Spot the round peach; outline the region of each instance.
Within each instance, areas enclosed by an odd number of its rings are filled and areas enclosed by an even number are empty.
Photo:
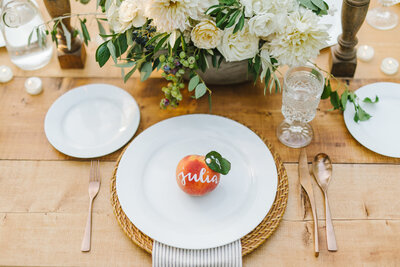
[[[216,188],[219,183],[220,179],[220,174],[210,169],[207,165],[205,161],[205,157],[198,155],[188,155],[183,158],[178,164],[176,171],[176,180],[180,188],[185,192],[190,195],[197,196],[201,196],[206,194],[210,192]]]

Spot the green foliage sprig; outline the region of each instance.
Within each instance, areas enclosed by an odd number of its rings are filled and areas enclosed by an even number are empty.
[[[254,85],[260,77],[261,82],[265,83],[264,84],[264,94],[265,96],[268,88],[270,94],[271,92],[272,94],[272,90],[275,85],[275,93],[280,92],[281,92],[281,84],[279,79],[276,74],[276,72],[278,67],[277,63],[279,62],[274,58],[270,57],[271,64],[272,65],[267,68],[265,75],[265,77],[261,80],[262,77],[260,76],[262,71],[263,71],[262,67],[261,58],[259,54],[258,54],[253,58],[248,60],[248,73],[253,79]]]
[[[216,26],[222,30],[234,26],[233,34],[243,29],[245,21],[245,17],[244,8],[239,1],[235,0],[219,0],[219,4],[210,7],[205,13],[211,16],[216,18]]]
[[[183,77],[186,75],[191,79],[189,85],[189,92],[193,92],[193,98],[197,99],[203,97],[208,91],[210,107],[211,109],[211,91],[197,73],[196,70],[206,71],[210,67],[207,59],[210,55],[213,67],[217,67],[221,64],[223,57],[217,50],[205,50],[196,48],[187,44],[183,34],[174,37],[167,33],[156,34],[154,27],[150,26],[150,20],[143,27],[131,29],[123,33],[107,34],[99,34],[107,40],[97,48],[96,55],[96,60],[101,67],[111,58],[114,62],[116,66],[121,68],[125,82],[131,77],[134,72],[139,71],[141,80],[142,81],[146,80],[155,69],[163,71],[162,75],[168,82],[167,86],[162,87],[165,96],[160,103],[161,108],[165,108],[168,106],[176,107],[182,99],[181,90],[185,88]],[[124,69],[130,68],[129,72],[125,74]],[[171,44],[171,38],[175,38],[175,42]]]
[[[183,80],[184,76],[191,78],[188,85],[189,92],[193,93],[193,98],[197,99],[202,97],[208,93],[208,97],[211,110],[211,91],[196,71],[204,72],[211,66],[218,69],[224,58],[217,49],[200,49],[191,44],[187,44],[183,32],[177,37],[172,35],[177,33],[156,33],[155,28],[151,26],[151,20],[147,21],[144,26],[137,28],[132,28],[122,33],[112,33],[108,35],[101,22],[107,20],[97,15],[104,15],[111,2],[107,0],[97,0],[97,8],[101,7],[103,14],[94,13],[80,14],[71,14],[53,19],[53,26],[47,31],[37,30],[38,39],[43,40],[43,36],[50,34],[57,45],[57,35],[63,34],[70,49],[72,37],[79,35],[87,45],[91,38],[86,26],[86,19],[81,19],[81,16],[95,15],[100,34],[104,41],[96,51],[96,60],[101,67],[111,59],[117,67],[121,67],[121,72],[125,82],[137,71],[139,71],[141,81],[145,81],[155,69],[163,71],[162,75],[168,82],[167,86],[163,87],[164,97],[159,104],[163,108],[170,106],[176,107],[182,99],[181,91],[185,86]],[[215,19],[216,26],[222,30],[233,27],[233,33],[242,30],[245,24],[245,7],[237,0],[219,0],[218,4],[210,7],[205,13]],[[255,83],[259,76],[265,84],[264,93],[271,92],[274,86],[276,92],[281,91],[281,84],[276,75],[278,61],[271,57],[269,66],[264,71],[259,53],[254,58],[248,59],[248,74],[252,76]],[[298,0],[301,5],[319,15],[327,14],[329,7],[323,0]],[[72,33],[68,32],[61,19],[78,16],[80,27]],[[329,94],[335,109],[345,109],[339,98],[332,90]],[[367,116],[362,113],[361,108],[356,108],[359,114],[358,118],[361,120]],[[193,27],[198,21],[189,20]],[[347,98],[351,97],[351,93],[348,93]],[[353,103],[358,103],[355,97]],[[58,31],[61,24],[62,31]],[[339,105],[337,103],[335,99],[339,99]],[[125,69],[130,69],[126,74]],[[88,0],[79,0],[85,2]]]
[[[333,107],[333,110],[338,110],[345,111],[347,107],[347,103],[349,102],[353,104],[355,110],[354,121],[356,122],[365,121],[369,120],[372,116],[363,109],[360,104],[360,100],[358,96],[353,92],[348,89],[348,85],[344,84],[345,89],[341,95],[336,91],[332,91],[331,83],[330,79],[332,78],[337,80],[334,76],[330,75],[326,78],[326,83],[324,87],[324,90],[321,96],[321,99],[326,99],[330,98],[330,101]],[[379,97],[377,95],[373,101],[371,98],[367,97],[362,100],[364,103],[368,103],[373,104],[379,102]],[[339,80],[339,84],[341,84]]]
[[[99,33],[105,33],[104,27],[102,26],[101,21],[105,19],[97,17],[105,14],[97,13],[85,13],[83,14],[70,14],[63,16],[58,17],[48,21],[33,28],[28,38],[28,46],[31,45],[33,35],[36,35],[38,41],[39,47],[45,47],[47,43],[46,42],[47,35],[51,35],[52,40],[58,47],[58,39],[57,37],[59,34],[64,36],[66,41],[67,49],[70,50],[72,38],[79,35],[86,45],[88,45],[88,43],[91,39],[89,32],[86,25],[87,21],[86,18],[82,19],[80,17],[89,16],[95,16],[99,29]],[[73,17],[77,17],[79,21],[79,28],[77,28],[72,32],[70,32],[62,21],[67,18],[71,18]],[[62,30],[60,32],[58,26],[61,25]]]
[[[36,34],[37,42],[38,46],[41,48],[43,48],[47,46],[47,39],[48,31],[42,26],[40,27],[35,27],[30,34],[28,38],[28,46],[31,46],[32,44],[32,40],[33,34]]]

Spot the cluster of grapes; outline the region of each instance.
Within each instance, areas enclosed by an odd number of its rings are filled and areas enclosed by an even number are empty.
[[[132,40],[138,44],[144,46],[152,37],[155,33],[156,32],[156,28],[149,25],[145,27],[147,28],[137,30],[132,32]],[[154,46],[152,45],[147,46],[149,47],[145,47],[149,50],[155,49],[154,48]]]
[[[159,60],[160,60],[163,71],[162,75],[165,79],[169,81],[167,87],[163,87],[162,90],[165,94],[165,98],[160,101],[160,107],[164,109],[169,105],[174,107],[178,105],[178,102],[182,100],[182,95],[180,90],[184,88],[183,77],[185,73],[185,68],[192,69],[196,67],[196,61],[195,57],[191,56],[188,57],[185,52],[181,51],[177,57],[170,56],[167,58],[163,54],[159,56]]]

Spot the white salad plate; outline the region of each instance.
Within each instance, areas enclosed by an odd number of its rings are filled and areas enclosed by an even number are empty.
[[[328,14],[321,17],[320,22],[322,24],[326,24],[330,25],[328,32],[330,38],[327,43],[328,43],[326,47],[329,47],[334,45],[337,44],[337,40],[338,36],[342,33],[341,14],[342,5],[343,1],[341,0],[326,0],[325,2],[329,5],[329,9]]]
[[[5,41],[3,37],[1,31],[0,34],[0,47],[6,46],[5,45]]]
[[[361,107],[372,116],[369,120],[357,123],[353,120],[355,111],[352,103],[348,102],[348,106],[344,113],[344,120],[347,128],[354,138],[361,144],[367,148],[375,152],[386,156],[400,158],[400,121],[399,117],[400,111],[400,84],[396,83],[383,82],[379,82],[366,85],[357,90],[356,93],[360,100]],[[366,97],[368,97],[375,101],[376,94],[379,98],[379,102],[374,104],[369,104],[361,101]]]
[[[122,209],[134,225],[145,234],[162,243],[179,248],[192,249],[203,249],[221,246],[239,239],[253,230],[263,219],[271,208],[276,194],[278,177],[275,163],[271,153],[263,141],[250,129],[232,120],[214,115],[197,114],[176,117],[162,121],[150,127],[135,138],[127,148],[120,161],[116,176],[116,190]],[[183,192],[177,184],[175,172],[179,161],[184,157],[191,154],[204,155],[213,150],[218,152],[231,162],[231,171],[226,175],[221,175],[221,180],[215,190],[203,196],[191,196]]]
[[[45,120],[44,127],[47,139],[56,149],[65,154],[73,157],[82,158],[90,158],[102,156],[108,154],[117,150],[127,143],[134,135],[138,127],[140,119],[140,113],[138,105],[132,96],[121,88],[106,84],[89,84],[72,89],[57,99],[52,105],[48,111]]]

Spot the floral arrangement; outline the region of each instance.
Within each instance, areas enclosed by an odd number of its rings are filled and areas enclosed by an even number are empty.
[[[256,82],[259,78],[264,84],[264,94],[274,88],[276,92],[281,90],[280,82],[276,74],[278,67],[284,65],[294,66],[303,65],[318,55],[321,48],[325,47],[329,37],[327,31],[328,25],[319,24],[319,17],[328,14],[329,6],[322,0],[97,0],[98,7],[102,8],[102,13],[70,14],[56,18],[36,27],[29,36],[28,45],[35,32],[41,45],[48,34],[57,45],[58,27],[60,25],[68,47],[71,47],[71,37],[79,34],[86,45],[91,40],[84,16],[95,16],[100,34],[104,41],[96,50],[96,60],[101,67],[111,58],[117,67],[121,68],[124,81],[130,78],[135,71],[139,71],[142,82],[146,80],[155,69],[162,70],[162,76],[169,82],[162,89],[165,95],[160,104],[161,108],[177,106],[182,99],[181,91],[185,88],[184,78],[189,79],[188,90],[194,93],[193,97],[197,99],[209,92],[209,102],[211,108],[211,91],[199,74],[212,67],[218,69],[222,62],[248,61],[248,73]],[[326,82],[321,99],[329,98],[334,110],[345,111],[348,101],[354,105],[356,122],[369,120],[371,116],[361,107],[360,102],[377,103],[380,99],[376,96],[374,100],[367,98],[360,100],[355,93],[350,91],[348,87],[329,73],[320,69],[326,73]],[[67,30],[62,20],[71,17],[78,17],[80,28],[71,33]],[[343,88],[341,95],[331,87],[331,80],[336,80],[338,87]],[[108,22],[111,34],[107,34],[102,21]],[[80,0],[84,5],[91,0]]]
[[[182,99],[181,90],[185,88],[184,77],[189,79],[188,90],[194,93],[194,98],[198,99],[207,93],[211,95],[211,91],[199,75],[199,71],[205,72],[211,65],[217,69],[223,61],[230,62],[248,60],[248,74],[253,77],[255,82],[259,79],[265,84],[265,91],[274,87],[276,91],[280,90],[280,82],[275,73],[280,65],[292,66],[305,64],[308,60],[317,56],[321,48],[325,47],[328,39],[327,26],[319,23],[319,16],[327,14],[329,6],[322,0],[145,0],[101,0],[99,4],[105,14],[112,34],[105,34],[104,28],[101,35],[105,40],[96,50],[96,59],[101,67],[111,58],[117,66],[123,69],[129,68],[129,72],[123,73],[125,82],[138,69],[142,81],[146,80],[155,69],[162,70],[162,76],[169,82],[162,89],[165,95],[160,104],[163,109],[169,106],[177,106]]]

